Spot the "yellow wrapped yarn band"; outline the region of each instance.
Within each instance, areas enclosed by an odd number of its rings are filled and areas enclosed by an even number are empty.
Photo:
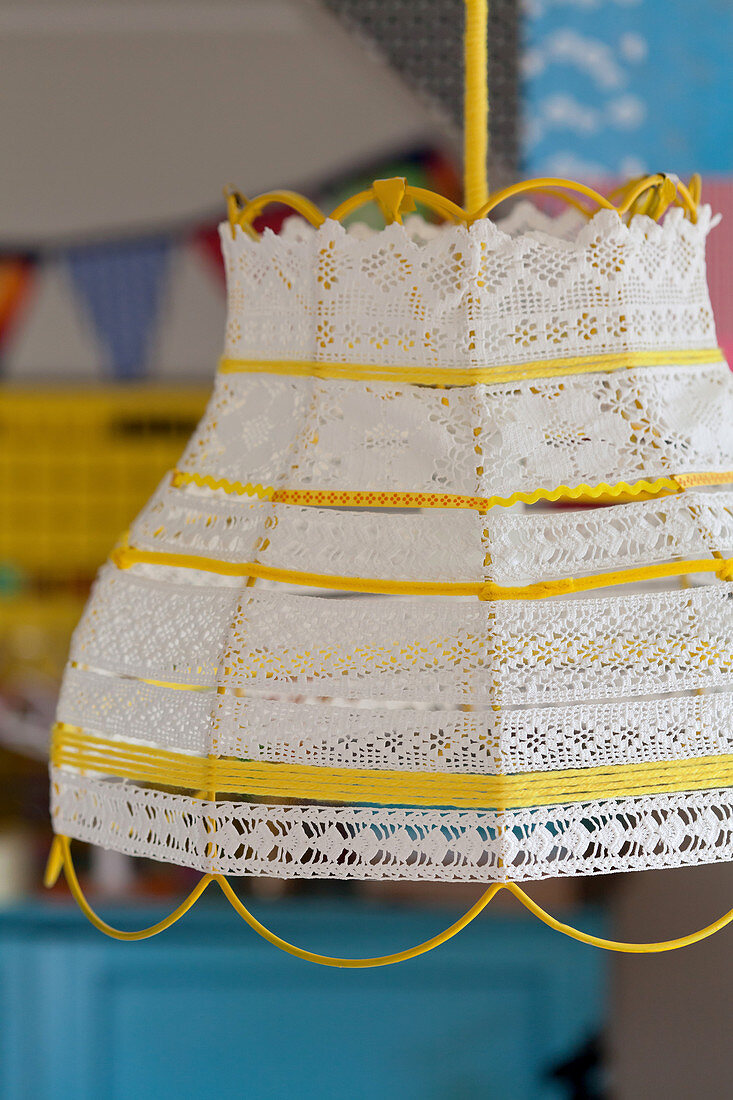
[[[329,767],[242,760],[234,758],[200,757],[147,745],[97,737],[60,722],[54,728],[51,753],[53,766],[194,791],[213,789],[266,801],[270,798],[315,801],[487,809],[521,808],[688,791],[733,787],[733,758],[731,754],[556,771],[495,775]]]
[[[649,352],[624,352],[541,360],[505,367],[425,367],[287,360],[243,359],[223,356],[219,364],[219,374],[263,373],[287,376],[356,381],[377,381],[444,388],[470,386],[480,384],[501,384],[530,379],[537,379],[595,373],[607,373],[625,370],[670,366],[697,366],[725,361],[720,347],[697,349],[678,349]]]

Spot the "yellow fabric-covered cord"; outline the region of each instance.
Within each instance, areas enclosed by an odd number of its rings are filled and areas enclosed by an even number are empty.
[[[503,586],[490,582],[448,582],[414,581],[321,574],[269,566],[259,562],[231,562],[204,556],[143,550],[124,544],[111,553],[111,561],[124,571],[139,563],[207,572],[222,576],[258,578],[284,584],[341,591],[393,595],[428,595],[477,596],[483,600],[505,600],[538,599],[655,579],[711,572],[724,580],[733,580],[733,559],[713,558],[678,561],[602,573],[580,578],[567,578],[519,586]]]
[[[488,99],[488,0],[466,0],[464,38],[464,202],[467,210],[476,210],[486,202],[488,195],[487,167],[489,134],[488,125],[489,104]]]
[[[627,943],[594,936],[557,920],[535,902],[514,882],[494,883],[487,888],[478,900],[461,918],[437,935],[412,948],[386,955],[369,958],[340,958],[312,952],[290,943],[270,930],[252,914],[239,898],[226,878],[219,874],[205,874],[190,894],[169,916],[149,927],[138,931],[127,931],[115,928],[98,916],[86,898],[77,877],[72,858],[69,838],[57,834],[52,844],[44,881],[47,888],[54,885],[62,868],[73,897],[84,915],[95,928],[112,938],[124,941],[134,941],[152,937],[175,923],[189,910],[211,882],[215,881],[240,917],[260,936],[279,949],[305,961],[336,968],[361,969],[394,964],[422,955],[448,941],[476,918],[501,889],[507,889],[536,917],[555,930],[574,939],[592,946],[621,953],[659,953],[678,949],[705,939],[727,926],[733,919],[733,909],[706,927],[679,938],[651,943]]]

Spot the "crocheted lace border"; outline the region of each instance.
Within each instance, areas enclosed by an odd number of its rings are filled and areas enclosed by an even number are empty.
[[[394,808],[258,805],[221,801],[210,802],[144,788],[128,783],[73,775],[52,768],[51,797],[53,825],[58,833],[133,855],[165,860],[205,872],[282,877],[480,881],[522,881],[569,875],[586,875],[733,860],[733,789],[650,796],[509,812],[451,811]]]

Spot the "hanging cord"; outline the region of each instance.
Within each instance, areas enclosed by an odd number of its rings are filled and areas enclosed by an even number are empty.
[[[706,939],[733,921],[733,909],[706,927],[679,938],[651,943],[629,943],[601,938],[573,928],[550,915],[528,896],[516,883],[493,883],[463,916],[439,934],[414,947],[391,954],[369,958],[342,958],[314,953],[290,943],[267,928],[244,905],[223,875],[211,873],[204,875],[183,902],[164,919],[142,930],[128,931],[117,929],[107,923],[92,909],[83,892],[76,874],[71,854],[69,838],[57,834],[50,851],[44,882],[47,887],[53,886],[62,868],[72,895],[83,913],[94,927],[112,938],[125,941],[134,941],[149,938],[170,927],[186,913],[211,883],[216,882],[236,912],[260,936],[283,951],[306,961],[337,968],[360,969],[388,965],[417,957],[445,943],[468,925],[481,913],[500,890],[507,889],[534,915],[549,927],[582,943],[615,952],[636,954],[659,953],[678,949]]]
[[[488,155],[488,121],[489,115],[487,70],[488,64],[487,32],[488,14],[488,0],[466,0],[464,43],[464,201],[466,210],[473,212],[485,204],[488,197],[487,161]]]

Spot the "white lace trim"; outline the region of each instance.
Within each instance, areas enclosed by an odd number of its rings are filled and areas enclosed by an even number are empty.
[[[568,223],[563,219],[558,233],[528,229],[524,213],[509,234],[485,218],[468,228],[450,225],[429,233],[394,224],[376,234],[349,233],[331,219],[316,231],[302,225],[280,236],[267,232],[255,242],[238,229],[234,240],[228,225],[220,227],[230,295],[225,350],[230,357],[315,359],[323,361],[430,366],[504,366],[536,359],[636,350],[714,346],[715,336],[705,274],[705,240],[712,221],[709,207],[702,207],[695,226],[677,210],[670,211],[662,226],[640,216],[626,226],[615,212],[601,210],[568,241]]]
[[[665,367],[444,390],[415,386],[251,374],[219,376],[208,408],[181,460],[182,470],[215,478],[293,489],[386,490],[508,497],[515,492],[571,486],[658,478],[680,473],[733,470],[733,378],[725,363],[695,367]]]
[[[207,872],[284,877],[489,881],[519,881],[564,875],[582,875],[716,862],[733,858],[733,794],[728,790],[650,796],[500,813],[491,812],[309,806],[290,807],[195,800],[116,781],[84,778],[52,769],[51,801],[54,830],[59,833],[133,855],[165,860]]]
[[[588,221],[570,205],[558,213],[552,214],[536,206],[528,199],[519,199],[506,214],[501,214],[493,223],[504,236],[515,237],[519,235],[532,233],[558,240],[570,241],[575,239]],[[403,231],[408,239],[418,245],[441,238],[447,227],[446,223],[427,221],[419,214],[413,213],[403,218]],[[316,232],[315,228],[299,215],[294,214],[284,220],[277,236],[292,245],[311,243]],[[349,221],[344,230],[347,236],[363,241],[373,241],[383,233],[383,227],[378,228],[364,222]],[[716,225],[720,216],[712,220]]]
[[[660,699],[497,710],[489,706],[460,711],[429,702],[396,706],[325,703],[315,694],[292,701],[273,698],[259,690],[217,693],[214,688],[188,692],[73,667],[67,671],[58,709],[58,720],[94,735],[200,754],[314,766],[486,774],[501,774],[605,766],[733,753],[733,692],[724,690],[708,696],[676,696]]]
[[[650,695],[726,685],[733,671],[733,586],[723,581],[685,591],[649,592],[631,596],[483,603],[476,600],[446,597],[332,599],[223,585],[171,583],[108,567],[102,571],[72,642],[71,659],[79,664],[140,678],[205,685],[267,687],[284,699],[304,693],[351,699],[442,700],[445,704],[526,705]]]
[[[494,582],[504,585],[519,585],[624,569],[674,560],[705,559],[714,551],[733,556],[733,491],[687,492],[678,496],[589,510],[522,513],[498,508],[483,516],[472,510],[427,510],[420,514],[362,513],[274,504],[195,487],[172,488],[168,476],[130,529],[130,543],[138,549],[209,557],[230,562],[257,562],[281,569],[340,576],[439,582]]]

